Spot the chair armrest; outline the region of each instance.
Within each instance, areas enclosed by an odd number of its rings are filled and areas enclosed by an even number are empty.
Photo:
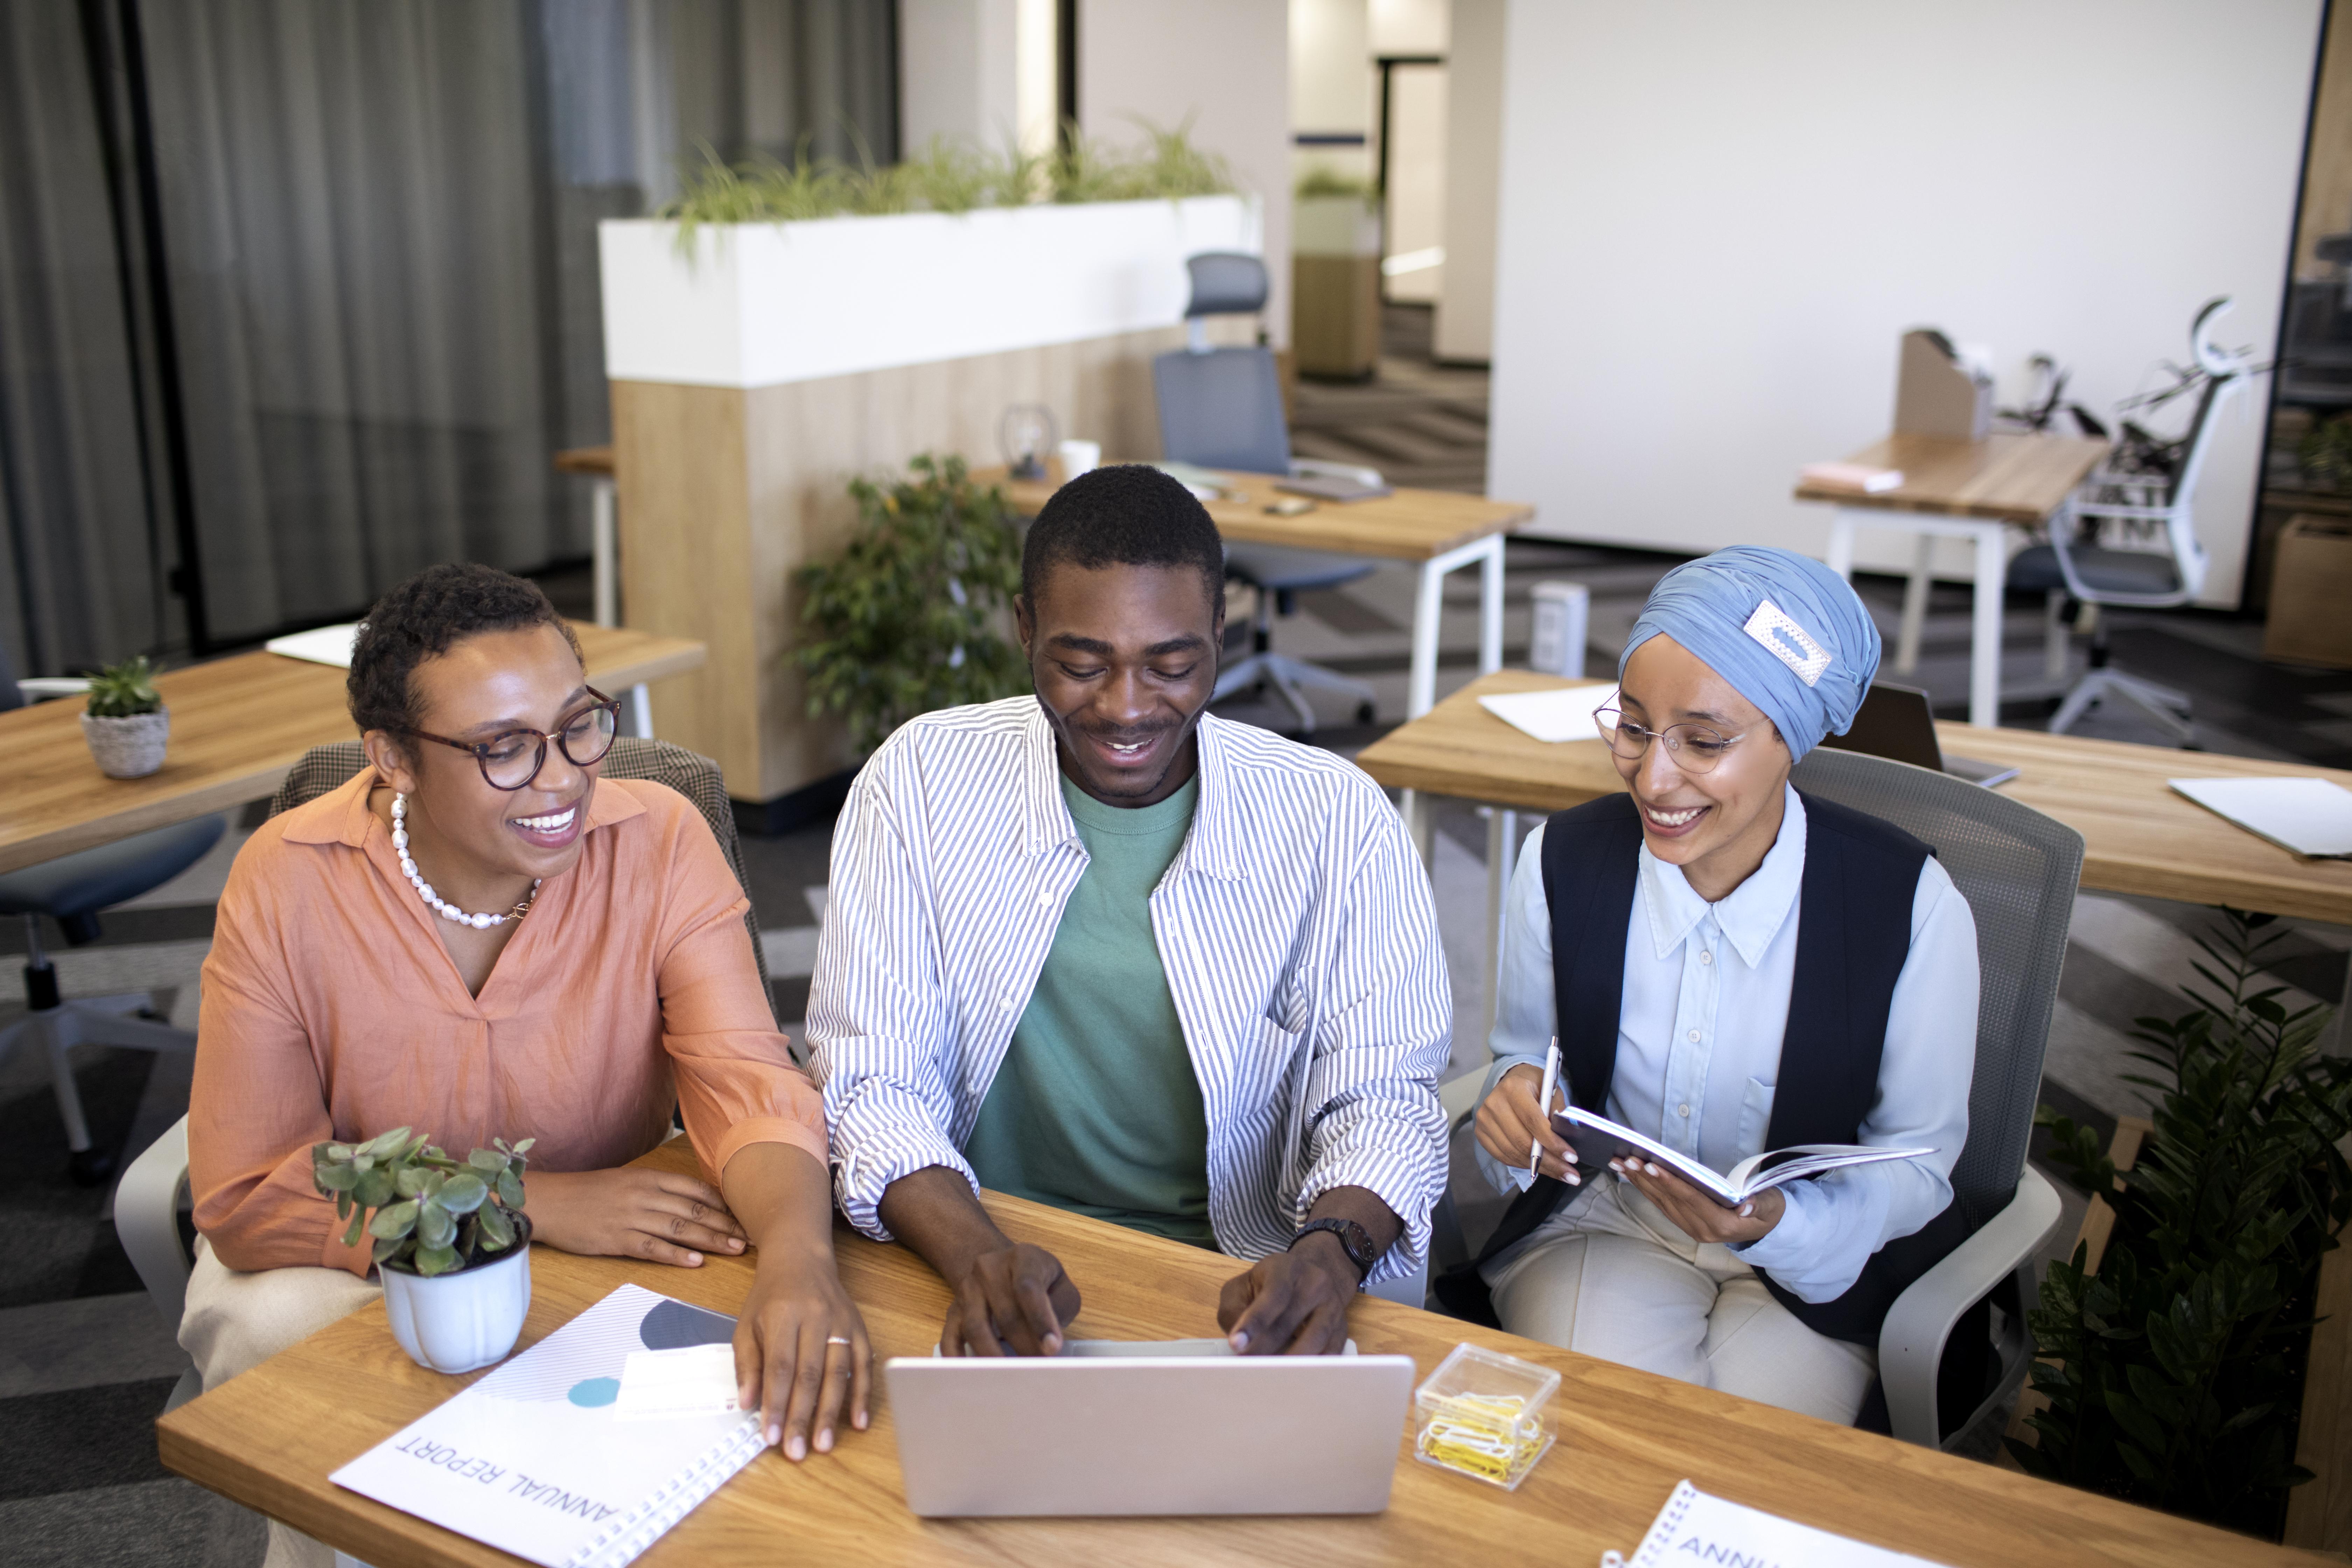
[[[82,694],[89,689],[89,682],[86,678],[36,678],[20,679],[16,683],[22,697],[27,703]]]
[[[113,1213],[118,1237],[157,1309],[176,1335],[183,1313],[191,1260],[182,1243],[177,1219],[178,1199],[188,1179],[187,1120],[184,1115],[125,1169],[114,1194]]]
[[[1440,1085],[1439,1096],[1445,1113],[1449,1137],[1474,1118],[1481,1100],[1485,1079],[1490,1068],[1464,1074]]]
[[[2060,1222],[2063,1211],[2059,1196],[2047,1180],[2029,1163],[2024,1167],[2011,1202],[1902,1293],[1886,1314],[1879,1341],[1879,1370],[1895,1437],[1932,1448],[1940,1447],[1937,1391],[1938,1369],[1949,1333],[1958,1318],[2032,1255]]]

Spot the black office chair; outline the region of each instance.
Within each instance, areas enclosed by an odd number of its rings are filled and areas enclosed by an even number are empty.
[[[1266,275],[1260,257],[1235,253],[1205,253],[1187,258],[1192,289],[1186,313],[1190,333],[1188,347],[1155,358],[1153,371],[1164,454],[1171,459],[1213,469],[1288,475],[1308,467],[1366,477],[1343,466],[1310,465],[1292,459],[1273,353],[1260,345],[1212,347],[1205,334],[1205,318],[1223,314],[1256,314],[1266,302]],[[1297,593],[1341,585],[1370,574],[1374,566],[1355,557],[1251,543],[1228,545],[1226,574],[1255,590],[1252,653],[1221,672],[1213,701],[1246,688],[1272,687],[1291,709],[1302,732],[1312,732],[1317,719],[1303,692],[1308,688],[1333,690],[1356,698],[1358,721],[1370,724],[1375,716],[1375,692],[1369,684],[1271,650],[1272,619],[1294,613]]]
[[[28,1016],[0,1029],[0,1058],[23,1040],[37,1044],[49,1062],[56,1101],[67,1134],[69,1174],[78,1184],[96,1185],[112,1172],[113,1153],[94,1146],[74,1078],[70,1053],[76,1046],[113,1046],[156,1051],[194,1051],[194,1034],[173,1027],[155,1012],[144,992],[71,999],[63,998],[55,967],[46,952],[39,921],[44,915],[57,921],[69,946],[87,945],[100,937],[99,911],[152,890],[181,873],[212,848],[226,829],[226,817],[214,816],[160,828],[0,876],[0,913],[22,916],[27,946],[24,974]],[[0,711],[23,706],[23,699],[5,647],[0,649]]]

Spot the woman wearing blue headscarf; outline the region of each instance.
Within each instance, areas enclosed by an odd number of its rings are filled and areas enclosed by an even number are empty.
[[[1486,1289],[1504,1328],[1564,1347],[1844,1423],[1853,1422],[1875,1378],[1877,1331],[1895,1295],[1960,1239],[1948,1176],[1965,1139],[1978,1008],[1978,970],[1971,912],[1927,847],[1887,823],[1792,789],[1791,767],[1827,733],[1847,729],[1878,665],[1879,636],[1850,586],[1818,563],[1785,551],[1739,546],[1678,567],[1655,588],[1620,661],[1621,693],[1599,716],[1627,790],[1555,816],[1528,837],[1511,884],[1491,1072],[1476,1125],[1484,1169],[1517,1199],[1473,1272],[1440,1284],[1465,1306]],[[1723,1207],[1663,1165],[1627,1161],[1584,1172],[1538,1108],[1541,1064],[1555,1035],[1562,1051],[1561,1094],[1719,1172],[1759,1152],[1802,1143],[1862,1143],[1936,1151],[1773,1188],[1737,1210]]]

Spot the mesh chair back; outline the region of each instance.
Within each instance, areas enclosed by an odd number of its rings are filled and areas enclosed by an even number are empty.
[[[1942,866],[1971,906],[1981,968],[1979,1017],[1967,1142],[1951,1176],[1956,1195],[1971,1231],[2010,1202],[2022,1173],[2084,849],[2080,834],[2017,801],[1945,773],[1857,752],[1816,748],[1795,769],[1791,779],[1800,789],[1889,821],[1934,847]]]
[[[617,736],[600,770],[603,776],[659,783],[686,797],[703,815],[748,900],[751,897],[730,802],[725,792],[721,770],[715,762],[666,742]],[[355,739],[311,748],[294,765],[269,803],[269,816],[315,799],[345,783],[367,765],[362,743]],[[747,909],[745,917],[763,992],[774,1005],[754,909]]]
[[[1164,457],[1210,468],[1287,475],[1290,471],[1289,443],[1273,353],[1264,347],[1222,347],[1204,352],[1175,351],[1154,358],[1153,375]]]

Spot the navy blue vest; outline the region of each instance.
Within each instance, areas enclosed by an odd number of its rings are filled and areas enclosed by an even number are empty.
[[[1920,868],[1932,848],[1881,819],[1806,795],[1807,847],[1800,893],[1798,948],[1767,1147],[1854,1142],[1874,1100],[1893,991],[1908,955],[1911,916]],[[1577,1105],[1603,1113],[1616,1063],[1627,936],[1636,889],[1641,828],[1631,795],[1616,793],[1552,816],[1546,826],[1541,868],[1552,925],[1556,1009],[1565,1078]],[[1969,1228],[1956,1206],[1949,1206],[1920,1231],[1885,1245],[1846,1293],[1826,1303],[1806,1303],[1758,1270],[1769,1291],[1801,1321],[1826,1336],[1874,1346],[1885,1315],[1901,1291],[1965,1239]],[[1478,1262],[1482,1264],[1538,1226],[1573,1189],[1541,1177],[1511,1205]],[[1442,1281],[1441,1299],[1476,1310],[1474,1276]]]

